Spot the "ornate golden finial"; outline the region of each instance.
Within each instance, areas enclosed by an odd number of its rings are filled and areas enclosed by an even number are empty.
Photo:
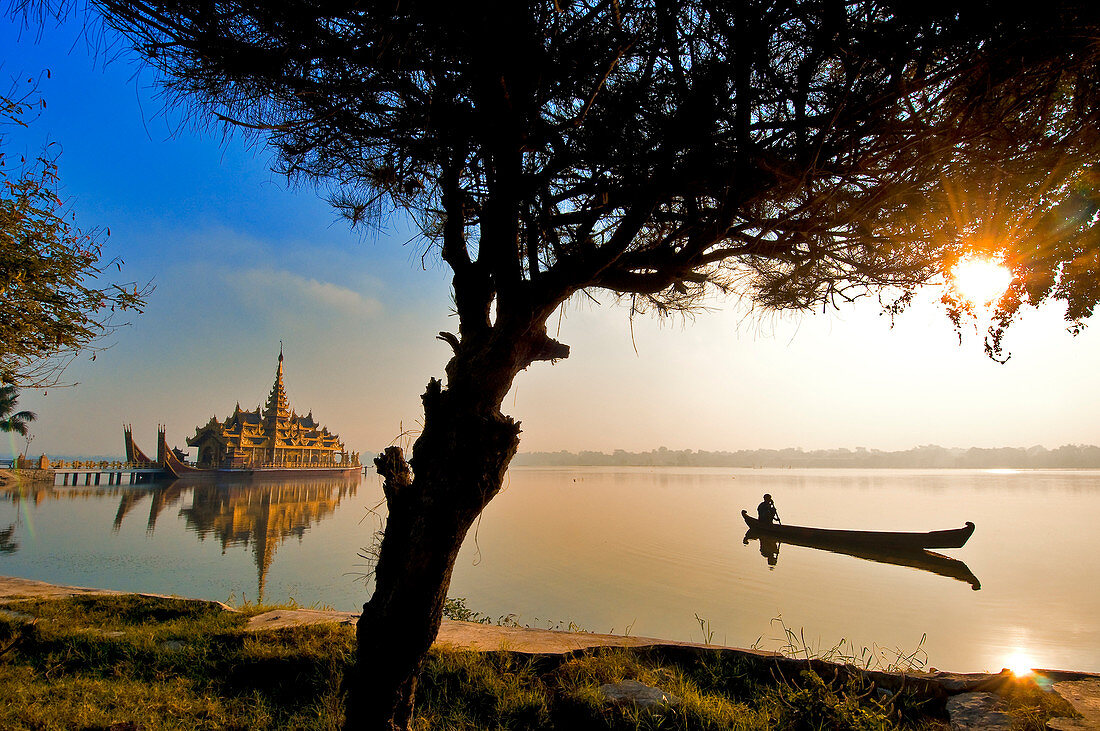
[[[280,341],[280,350],[275,380],[268,398],[263,414],[264,421],[273,424],[284,420],[290,417],[291,413],[289,402],[287,398],[283,381],[283,360],[282,341]]]

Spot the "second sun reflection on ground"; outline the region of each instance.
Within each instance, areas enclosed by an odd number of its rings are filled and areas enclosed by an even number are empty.
[[[996,260],[985,258],[967,258],[961,260],[951,269],[949,283],[958,295],[972,305],[978,307],[987,307],[1002,296],[1011,282],[1012,275],[1008,268]]]

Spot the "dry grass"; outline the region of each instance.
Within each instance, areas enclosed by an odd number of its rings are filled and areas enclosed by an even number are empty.
[[[149,731],[165,729],[338,729],[342,723],[342,681],[354,658],[354,629],[341,625],[313,625],[256,633],[244,631],[247,617],[276,606],[245,604],[242,611],[227,611],[218,604],[120,594],[10,603],[0,618],[0,728],[13,731],[49,729],[102,729],[129,722]],[[432,651],[421,675],[414,729],[515,729],[689,729],[933,729],[942,728],[942,704],[901,694],[887,695],[863,681],[823,677],[807,669],[796,677],[777,676],[763,664],[718,651],[670,654],[644,649],[607,648],[571,655],[526,656],[510,652]],[[1067,710],[1050,694],[1024,685],[1005,689],[1004,702],[1021,728],[1041,728],[1047,716]],[[679,702],[651,709],[610,704],[598,688],[630,678],[675,696]]]

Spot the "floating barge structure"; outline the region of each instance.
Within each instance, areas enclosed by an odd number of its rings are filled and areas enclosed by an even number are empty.
[[[202,474],[281,477],[290,476],[351,474],[362,470],[358,452],[348,452],[340,438],[316,422],[311,412],[300,416],[291,409],[283,381],[283,355],[280,349],[275,380],[265,406],[250,411],[241,409],[239,402],[231,415],[221,422],[213,415],[205,425],[197,427],[194,436],[186,439],[186,445],[199,449],[196,462],[189,462],[185,451],[168,447],[164,426],[158,429],[158,447],[156,461],[147,457],[134,442],[131,427],[123,427],[127,462],[153,462],[166,473],[178,477]]]

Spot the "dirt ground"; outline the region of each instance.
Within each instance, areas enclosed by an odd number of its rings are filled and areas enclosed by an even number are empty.
[[[527,653],[564,653],[590,647],[604,646],[633,647],[664,645],[707,647],[703,645],[650,638],[577,632],[569,632],[520,627],[507,627],[449,620],[444,620],[436,640],[436,645],[483,651],[508,650]],[[110,595],[126,593],[102,589],[53,585],[45,582],[15,577],[0,576],[0,604],[24,598],[59,598],[69,596]],[[273,629],[290,626],[331,622],[355,625],[359,613],[308,609],[278,609],[251,618],[247,626],[251,630]],[[761,657],[774,654],[760,652]],[[230,610],[226,604],[214,602]]]

